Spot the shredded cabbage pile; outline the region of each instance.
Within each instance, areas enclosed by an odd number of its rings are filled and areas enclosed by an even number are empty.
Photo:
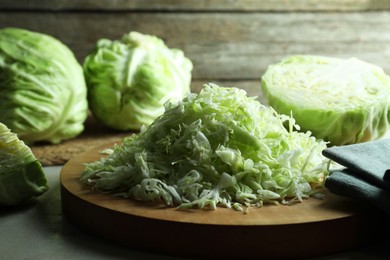
[[[166,204],[180,208],[191,208],[195,207],[215,209],[219,206],[241,210],[250,206],[261,206],[265,203],[290,203],[299,201],[310,196],[323,187],[324,181],[329,172],[329,160],[322,156],[322,150],[326,148],[326,142],[314,138],[310,132],[303,133],[296,131],[299,127],[291,116],[277,114],[272,108],[263,105],[253,97],[248,97],[243,89],[220,87],[211,83],[205,85],[199,94],[192,93],[177,103],[166,103],[165,113],[148,126],[142,129],[140,133],[126,137],[120,145],[115,145],[108,156],[86,164],[81,176],[81,181],[96,190],[113,192],[118,196],[145,201],[162,201]]]

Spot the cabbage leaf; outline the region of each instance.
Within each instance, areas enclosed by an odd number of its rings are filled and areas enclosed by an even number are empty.
[[[0,123],[0,206],[13,206],[18,205],[31,198],[45,193],[48,189],[47,180],[41,164],[34,156],[30,148],[13,133],[10,130],[6,125]]]

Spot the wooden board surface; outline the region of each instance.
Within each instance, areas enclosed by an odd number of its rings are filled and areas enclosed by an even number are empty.
[[[232,209],[220,208],[213,210],[194,209],[188,210],[179,210],[156,203],[149,203],[120,198],[108,194],[91,191],[89,187],[82,186],[79,179],[85,163],[94,161],[102,156],[98,151],[114,145],[110,143],[82,154],[66,163],[61,172],[60,180],[61,184],[61,196],[63,211],[66,217],[77,226],[102,238],[131,247],[168,254],[192,257],[213,257],[217,256],[236,257],[291,258],[326,255],[348,250],[369,242],[372,237],[370,233],[378,231],[372,226],[379,223],[371,220],[376,214],[370,215],[369,222],[364,207],[351,200],[327,193],[324,200],[310,198],[292,206],[278,205],[268,205],[261,208],[250,208],[247,214]]]

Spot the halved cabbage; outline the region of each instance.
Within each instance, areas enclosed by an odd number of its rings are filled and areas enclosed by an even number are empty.
[[[7,206],[17,205],[32,197],[39,196],[48,190],[47,180],[41,164],[35,157],[30,149],[23,141],[19,140],[16,134],[10,131],[6,125],[0,123],[0,206],[8,205]]]
[[[268,102],[278,113],[291,114],[303,131],[311,131],[315,137],[329,141],[331,145],[342,145],[363,142],[380,138],[388,131],[390,119],[390,79],[380,67],[354,58],[344,59],[320,56],[300,55],[287,57],[279,63],[270,66],[261,79],[262,90]]]

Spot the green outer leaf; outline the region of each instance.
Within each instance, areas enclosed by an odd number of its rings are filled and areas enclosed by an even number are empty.
[[[29,199],[33,197],[38,196],[44,193],[49,189],[45,175],[41,163],[37,160],[32,162],[18,167],[11,171],[0,175],[0,205],[5,206],[12,206],[20,204]]]
[[[17,205],[32,197],[41,195],[48,190],[48,186],[45,173],[44,172],[41,163],[36,159],[31,150],[23,141],[19,140],[16,134],[11,132],[4,124],[0,123],[0,205]]]
[[[384,135],[390,128],[390,80],[380,67],[355,59],[341,59],[317,56],[302,55],[287,57],[279,63],[271,65],[262,77],[261,84],[262,90],[269,104],[280,114],[291,114],[303,131],[310,131],[318,138],[328,141],[333,145],[344,145],[378,139]]]
[[[83,124],[88,114],[87,91],[82,68],[69,48],[58,40],[48,35],[17,28],[5,28],[0,30],[0,111],[0,122],[4,123],[23,140],[28,143],[40,141],[47,141],[53,143],[58,143],[65,139],[73,138],[82,132],[84,128]]]

